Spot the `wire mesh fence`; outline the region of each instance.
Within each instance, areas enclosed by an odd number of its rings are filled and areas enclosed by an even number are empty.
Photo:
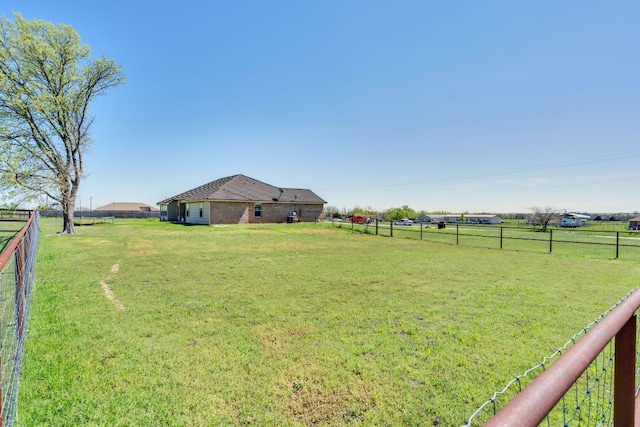
[[[546,416],[539,425],[546,426],[613,426],[614,392],[614,375],[615,345],[613,340],[607,343],[580,376]],[[631,292],[588,325],[579,331],[551,355],[544,358],[541,362],[509,381],[503,389],[496,392],[473,412],[463,427],[481,426],[489,420],[512,399],[561,356],[631,295],[639,289]],[[636,362],[635,377],[635,384],[638,384],[639,370]],[[638,352],[636,347],[635,351],[637,360]],[[636,338],[639,331],[636,326]],[[637,387],[634,394],[638,395]]]
[[[393,225],[393,223],[376,221],[368,224],[356,224],[340,222],[334,222],[332,226],[372,235],[418,240],[491,249],[501,249],[542,253],[553,253],[609,259],[619,258],[633,260],[640,260],[640,231],[580,230],[569,228],[549,228],[543,231],[539,228],[489,225],[466,225],[448,224],[437,226],[433,224]]]
[[[24,226],[0,254],[0,386],[1,414],[2,426],[12,426],[15,418],[20,373],[24,351],[25,335],[30,306],[32,288],[33,288],[36,253],[39,237],[39,220],[38,213],[34,212]]]

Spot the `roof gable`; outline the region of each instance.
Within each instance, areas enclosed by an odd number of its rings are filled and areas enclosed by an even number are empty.
[[[213,181],[164,200],[157,204],[167,204],[173,201],[193,202],[206,200],[215,201],[234,201],[283,202],[316,203],[324,204],[326,202],[310,190],[303,189],[280,188],[240,174],[214,180]]]

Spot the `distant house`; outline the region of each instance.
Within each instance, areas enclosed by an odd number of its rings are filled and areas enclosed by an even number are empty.
[[[96,217],[134,218],[157,218],[159,215],[159,209],[144,203],[136,202],[113,202],[97,208],[91,212],[91,216]]]
[[[240,174],[216,180],[158,202],[161,220],[181,222],[192,224],[218,224],[300,222],[315,222],[322,218],[325,201],[309,189],[289,188],[277,187]]]
[[[114,211],[123,212],[151,212],[158,211],[159,209],[143,203],[133,202],[113,202],[95,209],[95,211],[102,212],[109,212],[107,211],[116,212]]]
[[[629,222],[629,230],[640,230],[640,216],[636,216],[636,217],[630,219]]]
[[[417,219],[416,217],[416,222],[421,223],[430,223],[434,220],[433,219],[431,216],[427,215],[420,215]]]
[[[432,222],[441,222],[459,224],[500,224],[502,221],[501,217],[493,214],[447,214],[443,215],[437,215],[432,217]]]
[[[564,227],[580,227],[587,223],[591,216],[582,214],[572,213],[568,213],[562,215],[559,226]]]

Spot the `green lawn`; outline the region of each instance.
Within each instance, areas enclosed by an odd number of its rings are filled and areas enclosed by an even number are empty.
[[[535,364],[640,283],[640,265],[627,261],[479,248],[353,233],[319,224],[242,225],[224,227],[184,226],[150,220],[118,220],[114,223],[77,227],[78,236],[58,236],[59,220],[43,219],[37,270],[20,391],[17,426],[85,426],[352,425],[460,425],[484,401],[516,375]],[[103,284],[113,293],[108,299]]]
[[[440,229],[434,225],[425,225],[415,224],[411,226],[393,226],[393,238],[413,239],[439,243],[456,244],[484,248],[499,249],[502,239],[502,248],[506,250],[525,251],[540,253],[549,253],[551,245],[552,253],[574,256],[608,259],[614,259],[616,255],[622,259],[640,261],[640,232],[625,230],[601,230],[583,227],[578,229],[553,227],[544,232],[538,228],[495,225],[489,226],[463,225],[447,224],[446,228]],[[375,224],[364,225],[345,223],[334,223],[334,227],[352,231],[383,236],[391,236],[390,224],[385,222],[378,224],[377,232]]]
[[[25,221],[19,220],[6,220],[0,220],[0,252],[10,243],[13,238],[22,228],[26,223],[26,219]]]

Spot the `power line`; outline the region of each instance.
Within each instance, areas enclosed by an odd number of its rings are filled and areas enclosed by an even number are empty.
[[[458,176],[425,180],[407,181],[392,183],[361,186],[351,186],[348,188],[354,190],[363,189],[370,189],[411,185],[433,184],[437,183],[461,181],[500,176],[509,175],[553,169],[576,166],[600,162],[609,162],[619,160],[626,160],[631,158],[640,157],[640,150],[634,150],[625,152],[610,154],[606,154],[590,157],[565,161],[560,161],[537,165],[508,169],[500,171],[483,173],[471,175]],[[335,190],[344,188],[344,186],[331,188],[318,188],[319,191]]]

